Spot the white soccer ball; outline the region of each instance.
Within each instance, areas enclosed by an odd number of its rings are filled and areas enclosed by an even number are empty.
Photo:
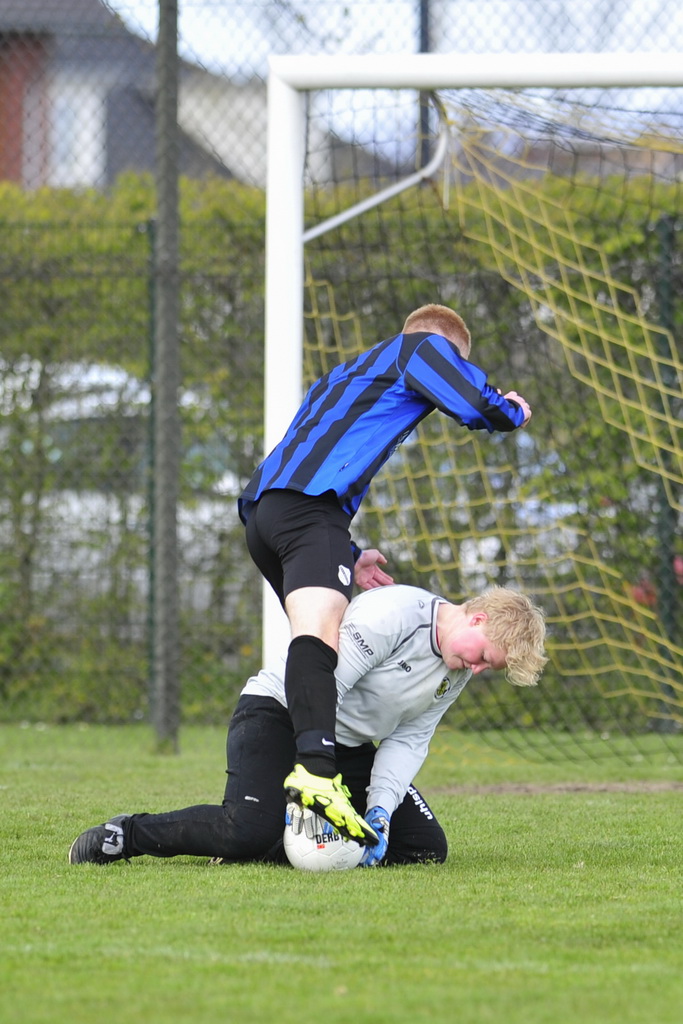
[[[284,847],[288,860],[297,869],[315,872],[324,872],[354,868],[358,865],[363,855],[364,849],[361,845],[340,835],[329,822],[309,809],[300,807],[293,803],[287,804],[284,834]]]

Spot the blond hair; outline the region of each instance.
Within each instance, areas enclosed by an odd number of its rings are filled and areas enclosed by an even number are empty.
[[[525,595],[510,588],[496,586],[465,602],[464,609],[467,615],[484,612],[489,616],[483,627],[483,632],[492,643],[506,652],[506,679],[515,686],[535,686],[547,661],[544,650],[546,630],[544,612]]]
[[[403,326],[403,333],[414,333],[418,331],[428,331],[440,334],[456,345],[464,358],[468,359],[471,347],[471,338],[470,333],[464,321],[458,314],[448,307],[432,303],[420,307],[409,314]]]

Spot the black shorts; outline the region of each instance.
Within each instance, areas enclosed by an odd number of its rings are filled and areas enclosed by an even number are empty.
[[[246,526],[246,539],[249,552],[258,569],[274,590],[282,604],[289,593],[304,587],[322,587],[338,591],[350,601],[353,589],[354,561],[349,528],[351,519],[339,504],[336,495],[331,491],[321,495],[309,495],[291,490],[272,490],[265,492],[250,512]]]

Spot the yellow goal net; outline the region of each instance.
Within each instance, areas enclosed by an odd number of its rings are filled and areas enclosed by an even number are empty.
[[[471,359],[486,371],[491,385],[523,394],[534,411],[528,428],[506,436],[467,431],[446,416],[434,413],[398,448],[373,484],[354,525],[358,541],[384,551],[396,581],[421,585],[457,601],[491,583],[518,586],[531,594],[547,611],[549,663],[538,690],[524,691],[481,677],[465,691],[450,715],[453,726],[476,729],[491,742],[547,759],[557,756],[683,759],[683,536],[682,372],[683,276],[683,90],[672,88],[481,89],[324,91],[308,94],[304,212],[307,227],[337,218],[332,227],[306,242],[304,266],[304,382],[399,330],[409,310],[430,301],[448,304],[464,316],[473,336]],[[418,183],[392,194],[390,188],[430,160],[445,132],[450,144],[439,169]],[[361,215],[339,216],[365,202]]]

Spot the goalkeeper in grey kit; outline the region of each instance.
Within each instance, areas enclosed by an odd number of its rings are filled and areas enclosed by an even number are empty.
[[[504,672],[514,685],[535,685],[545,663],[545,625],[542,611],[519,591],[495,587],[458,605],[417,587],[394,585],[365,591],[351,601],[341,623],[337,671],[336,753],[353,805],[377,831],[379,844],[365,847],[362,866],[445,861],[448,841],[439,822],[413,782],[426,757],[437,724],[471,679],[487,669]],[[263,669],[244,686],[229,726],[227,748],[227,783],[222,803],[199,805],[164,813],[119,814],[79,835],[70,848],[69,861],[105,864],[146,854],[159,857],[183,855],[214,858],[227,862],[258,861],[285,862],[282,840],[286,801],[281,779],[295,752],[294,732],[286,704],[283,664]]]

